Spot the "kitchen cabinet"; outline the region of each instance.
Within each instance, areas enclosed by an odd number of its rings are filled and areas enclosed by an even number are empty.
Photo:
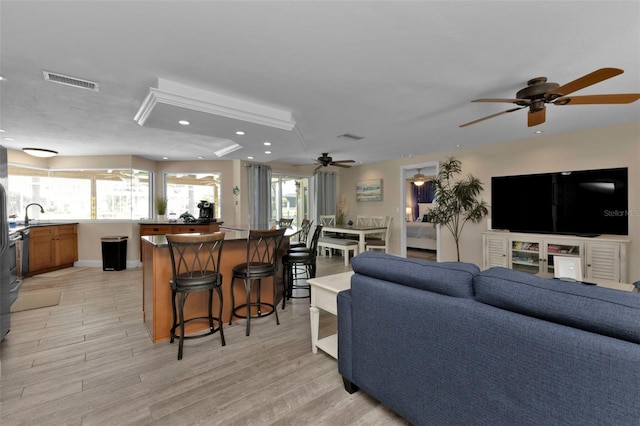
[[[627,248],[630,241],[628,237],[611,235],[594,237],[583,237],[545,234],[513,233],[501,231],[491,231],[483,233],[483,270],[495,266],[500,266],[535,274],[549,275],[554,273],[553,256],[575,257],[580,259],[584,278],[602,279],[620,282],[627,282]]]
[[[61,224],[63,225],[38,226],[30,227],[29,258],[29,276],[73,266],[74,262],[78,261],[77,224]]]

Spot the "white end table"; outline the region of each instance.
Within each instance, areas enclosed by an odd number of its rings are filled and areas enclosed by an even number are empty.
[[[306,281],[310,285],[311,297],[310,317],[311,327],[312,352],[317,354],[317,349],[319,348],[333,357],[337,359],[337,333],[318,340],[319,328],[319,310],[321,309],[337,316],[337,294],[341,291],[350,289],[351,276],[354,275],[352,271],[348,272],[311,279]]]

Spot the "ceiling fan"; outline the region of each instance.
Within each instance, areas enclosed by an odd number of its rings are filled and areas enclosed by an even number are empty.
[[[547,77],[538,77],[527,81],[527,87],[517,92],[515,99],[497,99],[491,98],[475,99],[470,102],[491,102],[512,103],[519,106],[460,125],[459,127],[465,127],[492,118],[528,107],[528,127],[536,126],[545,122],[546,104],[564,105],[613,104],[628,104],[640,99],[640,93],[622,94],[611,94],[576,96],[566,96],[571,93],[613,77],[623,73],[623,69],[611,68],[602,68],[561,86],[557,83],[547,82]]]
[[[323,167],[332,166],[340,167],[345,168],[350,168],[351,166],[342,163],[354,163],[354,160],[338,160],[334,161],[332,157],[327,154],[329,153],[324,153],[315,160],[318,165],[314,171],[314,172],[318,170]]]

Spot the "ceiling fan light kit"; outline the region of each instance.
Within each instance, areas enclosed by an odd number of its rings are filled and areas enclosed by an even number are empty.
[[[421,173],[421,169],[418,169],[418,173],[413,176],[413,180],[411,181],[415,184],[414,185],[419,187],[425,184],[426,180],[426,176]]]
[[[623,70],[615,68],[602,68],[563,85],[552,82],[548,82],[546,77],[533,78],[527,82],[527,87],[518,91],[514,99],[489,98],[472,100],[471,102],[489,102],[512,103],[520,107],[513,108],[462,124],[458,127],[466,127],[479,122],[528,107],[529,111],[527,117],[528,127],[540,125],[546,121],[546,104],[552,104],[560,106],[570,105],[619,104],[625,104],[634,102],[640,98],[640,94],[636,93],[624,94],[611,94],[576,96],[566,96],[576,91],[621,74]]]

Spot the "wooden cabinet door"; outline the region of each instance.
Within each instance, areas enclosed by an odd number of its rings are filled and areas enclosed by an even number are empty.
[[[77,245],[77,234],[64,234],[57,236],[56,242],[56,265],[63,265],[72,264],[78,260]]]
[[[53,227],[36,227],[30,229],[29,258],[29,268],[30,274],[37,271],[53,267],[56,265],[56,237]]]

